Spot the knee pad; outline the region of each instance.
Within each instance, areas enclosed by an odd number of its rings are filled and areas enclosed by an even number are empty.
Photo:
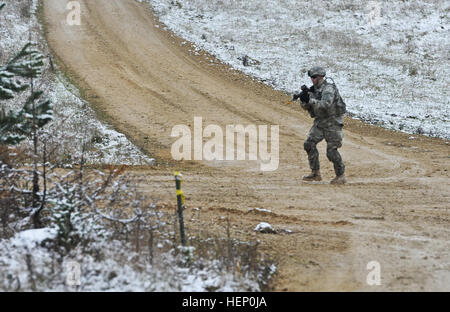
[[[337,149],[336,147],[329,147],[331,148],[327,148],[327,150],[326,155],[329,161],[333,161],[337,159],[338,158],[338,154]]]
[[[304,150],[308,152],[309,152],[314,148],[314,144],[313,143],[309,141],[305,141],[304,144]]]

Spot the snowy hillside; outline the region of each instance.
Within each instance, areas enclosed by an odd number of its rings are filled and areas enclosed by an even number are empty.
[[[317,64],[327,67],[328,75],[335,80],[352,116],[377,125],[408,132],[450,138],[450,120],[449,85],[450,77],[449,58],[450,44],[449,21],[450,3],[444,0],[398,1],[367,1],[335,0],[329,1],[271,0],[201,0],[182,1],[161,0],[148,0],[160,20],[170,29],[182,37],[214,55],[222,61],[279,89],[289,93],[297,91],[302,84],[312,84],[306,73],[307,69]],[[246,55],[250,58],[247,67],[243,65],[242,58]]]

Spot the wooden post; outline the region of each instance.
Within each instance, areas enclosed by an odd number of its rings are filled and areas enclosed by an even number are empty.
[[[182,179],[182,175],[179,171],[175,171],[174,176],[175,174],[176,189],[177,201],[178,211],[178,215],[180,228],[180,232],[181,242],[184,247],[186,243],[184,228],[183,212],[184,206],[184,195],[182,189],[181,191]]]

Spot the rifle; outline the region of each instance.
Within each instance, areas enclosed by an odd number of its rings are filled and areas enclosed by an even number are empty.
[[[314,91],[313,87],[309,88],[305,85],[304,85],[300,87],[302,91],[301,93],[297,93],[293,95],[292,101],[295,101],[300,98],[303,93],[306,92],[314,92]],[[308,110],[309,113],[312,118],[315,118],[315,113],[314,115],[313,107],[309,104],[301,102],[301,105],[303,109]]]
[[[297,101],[295,100],[299,99],[303,92],[314,92],[310,89],[305,85],[301,86],[302,93],[301,91],[301,93],[297,93],[293,95],[292,101]]]

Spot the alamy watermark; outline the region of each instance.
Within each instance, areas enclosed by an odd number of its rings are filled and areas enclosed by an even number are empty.
[[[180,137],[172,144],[171,153],[174,160],[194,160],[221,161],[242,160],[259,161],[261,171],[273,171],[278,169],[279,161],[279,125],[270,125],[270,141],[268,137],[268,125],[248,125],[245,127],[242,125],[226,125],[225,130],[220,126],[212,124],[208,125],[203,129],[203,121],[202,117],[194,117],[194,123],[193,136],[191,129],[185,125],[177,125],[172,128],[171,137]],[[208,138],[210,139],[203,144],[203,138]],[[269,150],[269,140],[270,142],[270,153]],[[248,154],[247,151],[247,141],[248,143]]]
[[[67,10],[71,11],[67,14],[66,19],[67,25],[72,26],[80,26],[81,24],[81,6],[79,2],[77,1],[69,1],[66,6],[66,10]]]
[[[368,261],[366,268],[369,272],[366,278],[366,281],[367,285],[372,286],[377,286],[381,285],[381,266],[379,262],[377,261],[370,261],[369,263]]]
[[[367,16],[366,14],[366,19],[367,23],[371,26],[376,26],[380,24],[381,20],[381,2],[377,1],[369,1],[366,6]]]
[[[66,285],[69,286],[80,286],[81,284],[81,268],[79,263],[75,261],[69,261],[65,263],[64,270],[66,278]]]

